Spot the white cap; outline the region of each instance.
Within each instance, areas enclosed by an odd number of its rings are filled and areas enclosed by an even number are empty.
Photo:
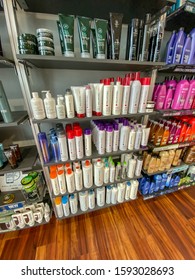
[[[39,98],[38,92],[32,92],[33,99],[34,98]]]

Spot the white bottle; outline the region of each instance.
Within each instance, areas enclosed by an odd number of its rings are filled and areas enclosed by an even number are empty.
[[[134,148],[135,142],[136,132],[133,126],[131,126],[129,134],[128,148],[129,150],[133,150]]]
[[[81,171],[80,167],[77,166],[74,173],[75,179],[75,186],[77,191],[80,191],[83,187],[83,182],[82,169]]]
[[[123,126],[121,127],[120,134],[119,146],[119,150],[124,151],[126,151],[128,146],[129,137],[129,133],[130,129],[129,124],[127,119],[126,118],[123,122]]]
[[[69,206],[68,195],[64,196],[62,198],[62,204],[63,208],[64,216],[66,216],[66,217],[70,215],[70,210]]]
[[[85,101],[86,107],[86,117],[92,117],[92,91],[89,85],[87,86],[86,87],[86,103]]]
[[[110,126],[106,127],[106,153],[108,153],[112,152],[113,140],[113,128],[110,124]]]
[[[80,207],[81,211],[87,211],[88,209],[88,192],[86,191],[81,191],[83,192],[79,192],[79,197]]]
[[[95,207],[95,194],[94,190],[89,190],[88,195],[88,203],[89,209],[94,209]]]
[[[125,198],[125,200],[129,200],[130,198],[131,185],[130,181],[127,181],[126,184]]]
[[[113,151],[118,151],[119,145],[119,127],[118,123],[115,122],[113,125],[113,130],[114,128],[113,133]]]
[[[78,159],[82,159],[84,155],[83,140],[83,133],[82,128],[78,127],[75,129],[75,133],[76,147],[76,154]]]
[[[141,90],[139,103],[138,110],[139,113],[144,113],[146,112],[146,108],[148,97],[150,86],[150,79],[152,78],[146,77],[142,78],[141,79]]]
[[[84,186],[85,188],[89,188],[92,187],[93,183],[93,178],[92,165],[89,160],[86,160],[83,166],[83,180]]]
[[[68,146],[70,160],[75,160],[76,158],[76,144],[74,132],[73,130],[69,130],[68,132],[67,130]]]
[[[56,195],[56,196],[60,194],[60,190],[58,180],[57,173],[56,171],[52,171],[51,173],[50,171],[50,177],[52,188],[54,195]]]
[[[125,78],[125,80],[123,84],[123,93],[122,108],[121,114],[128,114],[129,101],[130,97],[130,78],[128,79],[129,78]]]
[[[102,188],[97,188],[96,191],[97,204],[100,208],[101,207],[105,205],[105,187],[100,187]]]
[[[108,163],[105,163],[104,172],[104,183],[106,184],[110,182],[110,169]]]
[[[128,169],[127,173],[127,177],[132,178],[134,178],[135,174],[136,162],[136,160],[132,158],[132,159],[129,160]]]
[[[106,186],[106,204],[110,204],[111,202],[112,191],[112,187],[110,186]]]
[[[120,77],[118,77],[117,80],[116,85],[114,85],[113,92],[112,110],[112,114],[115,115],[119,115],[121,114],[121,110],[123,95],[123,86],[122,86],[120,81]]]
[[[137,130],[136,133],[135,140],[134,149],[135,149],[139,150],[140,148],[141,141],[142,137],[142,127],[143,126],[139,125]]]
[[[118,190],[117,197],[117,201],[120,203],[124,202],[125,196],[125,183],[119,183],[118,185],[117,183]]]
[[[130,114],[134,114],[137,113],[138,109],[139,100],[140,98],[141,86],[141,82],[138,80],[134,80],[131,85],[130,99],[129,106],[129,112]]]
[[[98,140],[98,153],[101,154],[105,154],[106,140],[106,136],[104,128],[104,126],[100,126],[98,132],[98,138],[97,136]]]
[[[141,176],[141,172],[143,164],[143,157],[141,156],[139,156],[136,162],[135,175],[135,176],[140,177]]]
[[[118,189],[115,185],[112,189],[111,199],[111,203],[114,204],[118,203],[117,202],[118,193]]]
[[[84,132],[84,140],[85,152],[85,156],[91,156],[92,154],[92,141],[91,136],[92,134],[91,129],[85,129]]]
[[[57,103],[56,108],[57,118],[60,119],[64,119],[65,117],[65,110],[64,97],[62,95],[58,95],[57,98]]]
[[[70,208],[72,214],[76,214],[78,210],[78,203],[76,194],[71,194],[69,198]]]
[[[75,190],[75,183],[73,171],[69,168],[70,169],[67,169],[66,173],[66,177],[67,189],[69,193],[73,193]]]
[[[112,184],[115,180],[115,166],[114,162],[112,162],[110,168],[110,181]]]
[[[109,116],[111,115],[112,101],[112,85],[110,85],[110,81],[109,79],[105,79],[104,81],[103,96],[103,108],[102,113],[103,111],[103,116]]]
[[[119,181],[121,178],[121,163],[119,162],[117,162],[117,165],[115,171],[115,181]]]
[[[59,218],[63,217],[64,213],[63,214],[63,209],[61,201],[61,197],[56,197],[55,200],[55,206],[57,214],[57,215]]]
[[[45,118],[46,117],[43,103],[42,99],[39,97],[38,92],[32,92],[33,99],[32,97],[31,101],[31,105],[33,114],[33,116],[36,120],[40,120]]]
[[[64,130],[60,130],[62,131],[58,131],[57,134],[57,135],[59,146],[60,155],[61,161],[66,161],[68,160],[68,156],[67,143],[66,136]]]
[[[65,194],[66,190],[66,186],[65,177],[64,170],[58,170],[57,177],[58,177],[58,181],[60,192],[61,194]]]
[[[67,118],[73,118],[75,117],[75,113],[74,102],[73,96],[70,89],[68,89],[66,90],[65,99],[65,103]]]
[[[100,158],[94,165],[94,184],[97,186],[101,186],[103,185],[104,177],[104,165],[101,161]]]
[[[137,194],[139,183],[137,180],[133,180],[132,179],[131,184],[130,199],[134,200],[135,199],[137,198]]]
[[[45,108],[46,116],[48,119],[55,119],[57,117],[56,112],[56,103],[55,99],[54,99],[49,91],[43,91],[41,92],[46,92],[46,96],[44,100],[44,104]]]

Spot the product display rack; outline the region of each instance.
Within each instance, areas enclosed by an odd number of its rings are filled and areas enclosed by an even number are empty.
[[[156,146],[150,143],[148,143],[148,147],[154,151],[155,152],[168,150],[180,148],[191,146],[194,146],[195,145],[195,141],[189,141],[191,142],[186,142],[174,144],[172,144],[164,146]]]
[[[165,117],[172,116],[182,116],[191,115],[195,115],[195,109],[185,110],[175,110],[170,109],[166,110],[160,110],[158,111],[161,115]]]
[[[22,77],[20,81],[24,87],[24,91],[27,96],[28,105],[30,103],[31,93],[32,91],[28,76],[28,66],[35,66],[34,69],[38,68],[45,70],[85,70],[108,71],[140,71],[145,72],[150,71],[152,78],[151,89],[154,85],[157,71],[165,67],[165,63],[137,62],[138,61],[132,62],[124,60],[120,60],[116,61],[110,60],[84,59],[77,56],[74,58],[66,58],[61,55],[51,56],[29,55],[22,55],[18,54],[17,37],[18,32],[17,32],[15,12],[17,12],[10,2],[7,4],[5,0],[4,0],[7,12],[10,16],[7,20],[10,29],[13,29],[12,38],[12,44],[15,54],[15,61],[17,65],[17,69]],[[33,119],[30,104],[28,108],[30,117],[30,121],[32,125],[36,144],[39,154],[44,173],[46,176],[46,180],[49,187],[50,196],[52,199],[51,184],[49,177],[48,167],[52,165],[56,165],[64,162],[52,162],[44,164],[37,138],[37,134],[40,130],[40,124],[48,123],[67,122],[79,122],[88,121],[94,119],[100,119],[100,117],[80,119],[76,118],[71,120],[72,119],[59,120],[61,119],[37,121]],[[60,10],[60,6],[63,1],[59,1],[59,3],[55,5],[46,5],[37,1],[32,1],[18,1],[25,10],[33,13],[37,12],[52,13],[57,14]],[[117,156],[124,153],[133,152],[131,151],[119,152],[106,154],[101,156],[94,152],[91,157],[82,158],[81,160],[112,156]],[[148,117],[149,113],[139,115],[139,114],[128,115],[129,119],[132,116],[144,116]],[[74,215],[67,216],[69,217],[75,216],[81,213],[82,214],[93,211],[94,209],[84,212],[80,211]],[[162,1],[163,6],[171,2],[172,5],[176,1]],[[117,118],[120,116],[109,116],[104,119],[112,119]],[[57,218],[54,202],[52,201],[54,211]],[[75,4],[74,7],[74,14],[80,14],[75,12]],[[99,207],[96,210],[105,208],[103,207]],[[106,208],[113,205],[106,205]],[[67,8],[67,12],[72,10]],[[120,117],[126,117],[124,114]],[[154,115],[159,113],[153,112]],[[56,7],[59,11],[55,11]],[[66,161],[70,163],[74,161]],[[88,14],[82,13],[86,16]],[[93,16],[92,12],[91,16]]]
[[[104,183],[103,185],[99,186],[93,185],[92,187],[88,188],[83,187],[82,189],[78,191],[76,190],[72,193],[78,193],[84,191],[89,191],[89,190],[103,187],[116,184],[127,182],[131,180],[135,180],[139,179],[143,177],[141,174],[140,176],[136,176],[132,178],[128,178],[128,177],[124,179],[122,179],[112,182]],[[53,198],[66,195],[73,194],[71,193],[67,191],[63,194],[54,195],[52,191],[52,196]]]
[[[194,74],[195,72],[195,65],[189,64],[166,64],[166,65],[160,68],[159,71],[159,72],[166,73],[179,73]]]
[[[188,164],[182,163],[181,164],[181,165],[173,167],[171,167],[171,168],[167,170],[159,171],[153,173],[149,173],[145,170],[142,170],[142,173],[148,176],[151,176],[159,174],[167,173],[167,174],[180,172],[181,171],[187,170],[189,166]]]
[[[14,121],[10,123],[8,123],[0,122],[0,128],[10,127],[14,127],[21,124],[26,120],[28,119],[28,115],[27,112],[23,111],[14,111],[16,112],[12,112],[12,114]]]
[[[166,30],[168,30],[170,31],[179,29],[181,26],[185,28],[186,32],[189,32],[194,26],[195,7],[195,3],[189,1],[185,1],[187,2],[169,15],[167,17]]]

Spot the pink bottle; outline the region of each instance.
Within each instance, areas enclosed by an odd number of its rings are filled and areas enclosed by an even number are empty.
[[[174,93],[173,95],[174,91],[172,86],[168,86],[167,89],[167,93],[164,104],[163,109],[169,109],[171,108],[171,104],[173,99]]]
[[[170,85],[173,89],[173,97],[174,95],[177,84],[177,82],[174,76],[171,76],[170,80],[167,80],[165,84],[166,84],[167,90]]]
[[[155,84],[153,92],[152,101],[156,102],[157,98],[157,92],[161,86],[161,85],[162,84],[159,83]]]
[[[177,129],[177,125],[174,123],[172,123],[172,125],[170,129],[169,139],[168,140],[167,144],[172,144],[175,134],[175,133]]]
[[[157,101],[156,99],[155,109],[160,110],[164,109],[163,108],[166,97],[166,86],[164,82],[158,89],[156,95],[157,93]]]
[[[184,109],[191,109],[192,105],[195,95],[195,81],[193,76],[191,80],[190,80],[188,93],[184,104]]]
[[[189,88],[189,84],[188,80],[184,77],[184,79],[179,81],[177,84],[175,92],[174,97],[171,108],[177,110],[182,110],[184,106],[185,101],[188,93]]]
[[[176,131],[175,132],[174,137],[172,142],[173,144],[178,143],[179,138],[181,131],[181,125],[177,125]]]

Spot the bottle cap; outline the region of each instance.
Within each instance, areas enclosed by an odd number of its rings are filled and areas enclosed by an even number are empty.
[[[108,78],[104,79],[104,85],[110,85],[110,80],[111,79]]]
[[[82,136],[82,128],[78,127],[76,127],[74,131],[75,132],[75,136],[78,137]]]
[[[133,75],[133,80],[140,80],[140,72],[136,72],[132,73]]]
[[[85,161],[85,166],[90,166],[90,161],[88,160]]]
[[[72,172],[71,168],[68,168],[66,172],[68,175],[72,174]]]
[[[100,125],[99,128],[99,130],[103,131],[105,129],[104,125]]]
[[[122,82],[122,78],[121,77],[117,77],[116,80],[116,82],[121,84]]]
[[[109,78],[110,80],[110,82],[114,82],[114,77]]]
[[[78,127],[80,128],[80,124],[77,122],[75,123],[73,123],[73,130]]]
[[[70,130],[72,130],[72,125],[71,124],[67,124],[65,128],[66,132],[66,133]]]
[[[50,172],[50,179],[55,179],[57,176],[57,171],[54,171]]]
[[[44,132],[39,132],[38,134],[38,138],[40,141],[43,140],[47,140],[46,133]]]
[[[50,173],[54,171],[56,172],[56,165],[53,165],[49,167],[50,171]]]
[[[131,81],[131,78],[129,77],[125,77],[123,80],[123,87],[125,85],[129,86]]]
[[[39,97],[38,92],[32,92],[33,99],[34,98],[38,98]]]
[[[73,130],[69,130],[67,133],[67,138],[70,139],[74,139],[75,135]]]
[[[100,83],[103,83],[104,85],[104,79],[102,79],[101,78]]]
[[[68,196],[66,195],[67,196],[63,196],[62,199],[62,203],[65,204],[68,202]]]
[[[149,77],[145,77],[140,79],[142,85],[150,85],[151,78]]]
[[[64,170],[58,170],[57,174],[60,175],[64,174]]]
[[[123,126],[129,126],[129,123],[127,119],[124,119],[123,122]]]
[[[64,165],[62,164],[58,164],[57,167],[57,169],[63,169],[64,167]]]
[[[112,125],[108,125],[106,128],[106,131],[109,132],[113,132],[113,126]]]
[[[91,135],[92,133],[91,129],[85,129],[84,132],[85,135]]]
[[[125,77],[129,77],[130,78],[131,77],[131,73],[127,73],[125,76]]]
[[[56,205],[60,205],[61,203],[61,197],[56,197],[55,199],[55,203]]]
[[[57,123],[56,126],[56,130],[60,131],[58,130],[64,130],[64,127],[62,123]]]
[[[114,122],[113,125],[113,129],[117,131],[118,129],[119,131],[119,127],[118,123]]]

